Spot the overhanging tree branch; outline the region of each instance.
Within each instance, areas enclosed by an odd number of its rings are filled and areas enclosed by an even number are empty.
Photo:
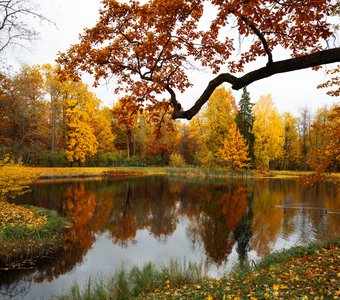
[[[220,74],[211,81],[209,83],[207,87],[199,98],[191,108],[185,111],[181,110],[179,105],[174,105],[173,119],[181,118],[190,120],[198,113],[201,108],[209,99],[211,95],[217,87],[226,82],[231,84],[233,90],[238,90],[254,82],[271,76],[275,74],[284,73],[308,68],[331,63],[340,62],[340,48],[334,48],[321,51],[307,55],[271,63],[264,67],[250,72],[240,77],[236,77],[228,73],[224,73]],[[171,93],[170,94],[172,103],[177,103],[176,96]],[[167,89],[168,93],[169,89]]]

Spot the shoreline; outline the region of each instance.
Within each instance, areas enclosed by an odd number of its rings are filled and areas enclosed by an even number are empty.
[[[214,171],[210,173],[210,170],[191,168],[144,167],[127,167],[105,168],[47,168],[33,167],[12,166],[6,167],[6,172],[2,172],[7,176],[2,182],[5,182],[5,186],[0,186],[0,190],[11,191],[17,189],[22,193],[26,192],[32,183],[41,184],[55,182],[67,182],[75,180],[99,180],[117,178],[135,177],[155,175],[161,175],[194,178],[221,178],[240,179],[244,178],[255,179],[263,179],[267,178],[271,179],[292,178],[296,178],[304,173],[300,172],[284,171],[276,171],[270,174],[264,174],[260,177],[258,173],[246,174],[249,176],[227,176],[231,174],[222,173],[219,171]],[[22,223],[21,225],[10,229],[14,232],[9,234],[13,248],[19,248],[22,243],[21,236],[27,234],[32,231]],[[4,234],[5,229],[8,231],[5,217],[0,215],[0,243],[4,244],[7,238]],[[60,237],[68,224],[57,228],[56,234]],[[12,257],[20,257],[15,261],[17,262],[27,254],[23,248],[22,251],[23,255],[16,253]],[[31,252],[39,255],[44,255],[43,250],[38,252],[36,249]],[[4,201],[4,191],[0,196],[0,201]],[[52,252],[60,246],[50,243],[50,245],[54,245]],[[47,215],[52,211],[45,210],[44,214]],[[10,248],[7,243],[7,252],[11,253]],[[340,174],[336,174],[336,179],[340,178]],[[51,252],[51,246],[45,252]],[[22,184],[20,181],[21,177],[24,178]],[[16,194],[10,194],[14,199]],[[17,234],[17,240],[15,243],[15,236]],[[9,254],[8,260],[12,261]],[[20,234],[17,233],[16,230],[20,230]],[[14,184],[20,182],[16,187]],[[22,206],[17,205],[18,209]],[[13,170],[13,179],[11,176]],[[34,209],[39,210],[39,208],[31,208]],[[63,220],[60,216],[60,222]],[[22,190],[23,186],[26,189]],[[4,256],[4,249],[2,255]]]
[[[213,278],[207,275],[207,271],[202,264],[193,264],[177,261],[171,261],[167,264],[159,265],[149,262],[141,266],[135,266],[128,270],[123,267],[107,279],[90,279],[85,288],[81,288],[76,283],[67,291],[52,298],[56,300],[77,299],[139,299],[147,300],[166,299],[190,299],[205,300],[250,299],[254,300],[263,299],[311,299],[306,296],[312,296],[312,299],[322,299],[340,296],[340,290],[338,286],[340,257],[340,239],[322,243],[314,243],[304,246],[299,246],[273,253],[268,255],[257,265],[253,269],[237,267],[230,275],[225,275],[219,279]]]

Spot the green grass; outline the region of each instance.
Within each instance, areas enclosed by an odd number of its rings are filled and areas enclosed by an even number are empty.
[[[65,219],[60,217],[52,211],[46,209],[30,206],[29,208],[33,210],[36,214],[36,216],[47,216],[47,221],[42,226],[36,227],[30,227],[22,225],[10,226],[4,226],[0,227],[0,268],[14,268],[28,264],[31,265],[35,259],[55,251],[62,246],[62,236],[64,229],[64,227],[67,223]]]
[[[135,266],[128,270],[123,266],[112,276],[106,280],[102,278],[93,279],[89,279],[84,289],[80,290],[79,286],[76,282],[67,293],[62,295],[52,297],[52,299],[64,300],[69,299],[92,299],[114,299],[119,300],[143,298],[147,297],[151,292],[165,290],[181,286],[187,283],[197,282],[207,278],[208,265],[203,263],[193,263],[181,262],[177,260],[173,260],[168,263],[158,266],[150,262],[140,267]]]
[[[233,178],[239,178],[254,177],[254,172],[250,170],[249,170],[242,172],[237,172],[229,170],[217,169],[195,168],[171,168],[167,167],[166,170],[166,174],[171,175],[179,176],[194,177],[204,177],[202,178],[211,177],[221,177],[226,178],[224,177]]]
[[[153,263],[149,263],[140,268],[134,266],[129,272],[123,267],[108,280],[100,279],[95,280],[90,279],[84,289],[80,290],[79,285],[75,284],[67,294],[53,297],[53,299],[115,299],[119,300],[128,299],[200,299],[204,300],[223,299],[338,299],[340,292],[338,284],[340,275],[339,271],[340,259],[340,239],[326,243],[314,243],[304,247],[296,247],[271,254],[261,262],[252,270],[242,270],[236,269],[230,276],[226,276],[218,280],[207,276],[208,266],[203,264],[180,263],[179,261],[173,261],[166,265],[156,267]]]

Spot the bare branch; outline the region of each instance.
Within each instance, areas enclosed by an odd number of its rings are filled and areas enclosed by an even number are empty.
[[[38,34],[30,24],[30,18],[34,18],[43,21],[51,22],[42,15],[38,13],[38,5],[34,4],[34,0],[8,0],[6,1],[0,1],[0,53],[4,51],[8,46],[20,44],[19,42],[23,40],[31,40],[35,38]]]

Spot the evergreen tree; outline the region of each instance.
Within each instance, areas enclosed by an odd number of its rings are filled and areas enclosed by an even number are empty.
[[[250,98],[249,93],[245,87],[243,93],[239,102],[239,108],[238,113],[235,119],[240,132],[246,142],[248,149],[248,156],[253,164],[254,161],[254,142],[255,140],[253,132],[253,124],[255,118],[252,109],[254,104],[250,102]]]

